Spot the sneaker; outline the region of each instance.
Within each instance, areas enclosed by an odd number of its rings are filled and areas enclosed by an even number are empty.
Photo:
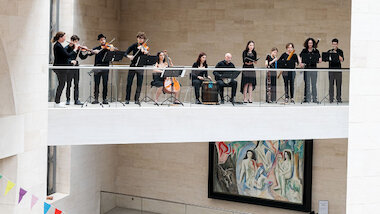
[[[105,101],[104,99],[102,103],[106,105],[109,104],[108,100],[106,98]]]
[[[288,103],[289,101],[289,99],[287,98],[285,98],[285,103]]]
[[[77,105],[83,105],[83,103],[81,101],[77,100],[76,100],[74,104]]]
[[[198,99],[197,98],[195,103],[198,104],[202,104],[202,102]]]
[[[295,104],[295,102],[294,98],[291,98],[291,103]]]
[[[127,100],[126,99],[125,104],[129,104],[129,100]]]
[[[99,104],[99,103],[98,99],[96,99],[91,103],[94,104]]]
[[[66,108],[66,106],[62,103],[55,103],[54,107],[57,108]]]
[[[66,103],[66,105],[70,105],[70,100],[67,100]]]

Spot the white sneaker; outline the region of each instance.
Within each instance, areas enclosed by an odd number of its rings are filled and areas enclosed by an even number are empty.
[[[55,103],[55,106],[53,107],[58,108],[66,108],[65,104],[63,103]]]

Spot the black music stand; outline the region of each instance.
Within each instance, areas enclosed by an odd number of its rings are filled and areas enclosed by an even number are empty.
[[[111,67],[113,67],[113,62],[117,61],[121,61],[123,59],[125,52],[121,51],[107,51],[102,60],[102,62],[106,62],[111,63]],[[113,74],[114,72],[112,70],[111,75],[111,96],[110,103],[113,102],[113,89],[112,91],[113,83]],[[118,102],[125,106],[124,103],[123,103],[116,98],[116,102]],[[116,88],[117,90],[117,87]],[[109,105],[110,107],[110,104]]]
[[[137,67],[149,66],[153,65],[158,61],[158,57],[157,56],[143,55],[141,56],[140,56],[136,64],[137,64]],[[150,69],[145,69],[145,87],[146,85],[145,91],[145,95],[141,100],[140,102],[144,102],[146,103],[150,101],[153,101],[155,105],[158,105],[158,103],[156,103],[154,99],[148,96],[148,70]]]
[[[90,94],[86,100],[85,100],[81,106],[82,109],[84,106],[88,107],[87,106],[89,102],[90,104],[93,97],[94,99],[96,98],[92,96],[92,74],[94,74],[95,73],[97,69],[93,69],[89,71],[88,74],[90,77],[89,85],[90,89]],[[104,107],[102,103],[103,102],[99,102],[99,104],[103,107]]]
[[[219,71],[219,75],[220,74],[222,79],[229,79],[234,80],[238,77],[241,72],[242,71]],[[225,98],[224,99],[228,102],[232,97],[231,98],[228,94],[228,89],[227,91],[227,95],[223,97]],[[232,105],[236,104],[234,103],[236,102],[232,102]]]
[[[169,69],[165,69],[161,75],[162,78],[168,78],[183,77],[185,73],[185,71],[184,69],[180,70],[175,70],[168,68]],[[169,106],[177,101],[178,102],[183,106],[185,105],[173,95],[175,93],[170,93],[170,97],[169,97],[162,102],[161,105],[167,105],[164,103],[168,102],[170,102],[166,104]],[[171,86],[172,90],[174,84],[172,82]]]
[[[338,53],[327,52],[323,52],[322,55],[322,61],[325,62],[339,62],[339,57]]]

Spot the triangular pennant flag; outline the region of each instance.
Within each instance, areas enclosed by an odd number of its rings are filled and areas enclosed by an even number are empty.
[[[8,181],[6,189],[4,195],[6,196],[11,189],[15,186],[15,183],[14,183],[10,181]]]
[[[27,191],[22,188],[20,188],[19,192],[19,196],[18,205],[20,203],[24,196],[27,192]]]
[[[34,195],[32,195],[31,204],[31,209],[32,209],[39,199],[37,199],[39,198]]]
[[[55,214],[61,214],[63,212],[61,211],[56,208],[55,210]]]
[[[46,214],[49,210],[51,207],[51,205],[45,202],[44,203],[44,214]]]
[[[0,179],[4,176],[0,175]]]

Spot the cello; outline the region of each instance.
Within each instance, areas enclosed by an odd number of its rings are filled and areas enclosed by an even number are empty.
[[[180,84],[176,78],[174,77],[166,77],[164,81],[164,85],[163,89],[165,93],[175,93],[180,91]],[[164,50],[165,57],[165,61],[169,62],[168,63],[168,68],[170,65],[171,60],[166,50]]]

